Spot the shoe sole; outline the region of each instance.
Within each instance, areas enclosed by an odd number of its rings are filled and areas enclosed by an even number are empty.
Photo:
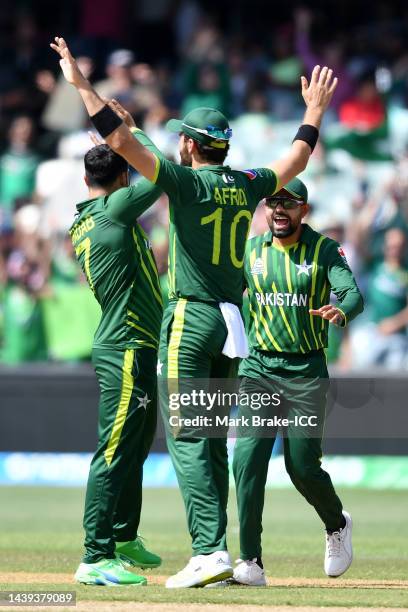
[[[92,581],[84,579],[83,580],[75,578],[76,583],[81,584],[88,586],[100,586],[117,587],[136,586],[134,587],[141,586],[147,586],[147,580],[136,583],[116,583],[108,581],[104,581],[101,577],[99,583],[97,578]]]
[[[219,581],[205,585],[205,588],[218,588],[241,587],[260,588],[264,588],[268,585],[266,583],[258,584],[248,584],[236,581],[231,581],[226,580],[222,581]]]
[[[77,584],[81,584],[86,586],[107,587],[113,587],[113,588],[117,587],[121,588],[122,587],[133,587],[146,586],[148,582],[134,583],[122,584],[109,582],[105,583],[101,582],[102,583],[94,582],[88,582],[79,580],[75,580]]]
[[[201,581],[195,585],[194,586],[200,587],[204,587],[208,585],[216,582],[220,582],[229,578],[232,578],[233,574],[233,570],[231,568],[231,571],[226,570],[214,576],[209,577]]]
[[[212,583],[222,581],[232,577],[233,575],[233,570],[232,568],[229,570],[225,570],[217,574],[209,576],[200,580],[201,581],[191,584],[183,584],[172,586],[168,586],[166,583],[166,588],[172,589],[183,588],[199,588],[204,587]]]
[[[334,574],[325,574],[330,578],[337,578],[343,575],[350,567],[352,563],[353,560],[352,557],[348,565],[347,566],[341,573],[333,575]]]
[[[240,586],[254,588],[263,588],[267,586],[266,582],[265,582],[258,584],[252,584],[235,581],[235,583],[233,584]]]

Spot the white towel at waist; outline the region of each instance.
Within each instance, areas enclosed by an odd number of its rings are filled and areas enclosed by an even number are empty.
[[[231,358],[239,357],[243,358],[249,356],[248,343],[245,331],[244,324],[239,308],[231,303],[224,302],[219,303],[220,309],[227,327],[228,334],[223,348],[222,353]]]

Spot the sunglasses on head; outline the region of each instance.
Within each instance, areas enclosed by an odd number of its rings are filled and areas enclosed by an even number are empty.
[[[217,127],[212,125],[208,125],[206,128],[207,134],[214,137],[221,138],[230,139],[232,136],[232,128],[227,128],[223,130]]]
[[[232,133],[232,128],[227,128],[223,130],[217,126],[211,125],[207,125],[205,129],[198,128],[187,124],[183,122],[183,126],[191,129],[197,132],[211,137],[216,139],[227,140],[231,139]]]
[[[276,209],[279,205],[285,210],[291,210],[295,209],[299,206],[305,203],[301,200],[286,198],[275,198],[265,198],[265,205],[272,209]]]

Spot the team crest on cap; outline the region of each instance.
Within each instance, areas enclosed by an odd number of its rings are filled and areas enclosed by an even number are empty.
[[[256,275],[263,274],[264,272],[264,264],[262,259],[261,258],[257,258],[254,263],[250,271],[252,275]]]
[[[257,176],[257,172],[254,170],[252,169],[248,169],[243,171],[250,180],[254,180]]]

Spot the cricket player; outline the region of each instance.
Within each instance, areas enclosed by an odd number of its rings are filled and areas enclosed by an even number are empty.
[[[247,355],[245,334],[241,313],[245,244],[254,211],[260,199],[272,194],[305,168],[318,137],[318,128],[337,84],[330,69],[315,66],[310,83],[302,76],[302,92],[306,105],[305,118],[286,157],[274,163],[273,167],[242,171],[233,170],[225,164],[232,132],[224,115],[215,109],[201,108],[193,110],[182,121],[170,120],[168,128],[179,133],[180,166],[164,158],[142,131],[135,132],[135,139],[129,130],[96,93],[79,70],[63,39],[58,37],[51,46],[61,57],[60,64],[66,79],[78,89],[94,125],[106,142],[142,174],[168,194],[170,205],[170,235],[169,272],[170,300],[163,319],[159,352],[158,373],[167,380],[224,378],[233,373],[236,358]],[[228,461],[225,437],[184,439],[168,434],[167,441],[185,505],[192,542],[193,555],[186,567],[166,581],[168,589],[201,586],[232,576],[233,569],[227,550],[226,537],[228,485]],[[169,418],[169,408],[161,404],[164,419]]]
[[[284,416],[290,423],[284,430],[284,455],[286,469],[295,487],[315,509],[326,529],[326,551],[324,567],[327,576],[341,576],[352,563],[351,517],[343,508],[328,474],[321,467],[322,446],[328,376],[325,353],[329,324],[344,326],[363,311],[363,300],[340,245],[333,240],[318,233],[302,221],[309,209],[307,187],[296,177],[276,193],[264,200],[266,217],[270,231],[247,242],[244,267],[250,312],[249,331],[250,353],[241,363],[239,373],[242,378],[240,391],[249,395],[260,392],[280,394],[280,403],[276,408],[266,407],[263,413],[257,412],[258,417]],[[261,546],[262,516],[268,465],[278,427],[263,426],[249,429],[237,438],[233,461],[240,525],[240,559],[234,570],[233,581],[248,585],[265,586]],[[240,408],[240,414],[251,417],[254,413],[249,406]],[[338,297],[338,306],[331,305],[329,300],[331,291]]]
[[[91,464],[86,494],[84,518],[85,540],[85,555],[74,577],[78,582],[93,585],[145,585],[147,579],[130,571],[128,567],[154,568],[160,565],[161,558],[146,549],[138,534],[142,500],[143,465],[153,440],[157,419],[156,386],[157,354],[162,313],[162,301],[156,265],[148,238],[136,220],[158,198],[162,191],[144,179],[129,187],[128,163],[105,144],[93,148],[85,154],[85,180],[89,190],[89,199],[77,205],[77,214],[70,233],[76,254],[90,286],[102,309],[102,316],[94,338],[92,360],[100,387],[98,446]]]

